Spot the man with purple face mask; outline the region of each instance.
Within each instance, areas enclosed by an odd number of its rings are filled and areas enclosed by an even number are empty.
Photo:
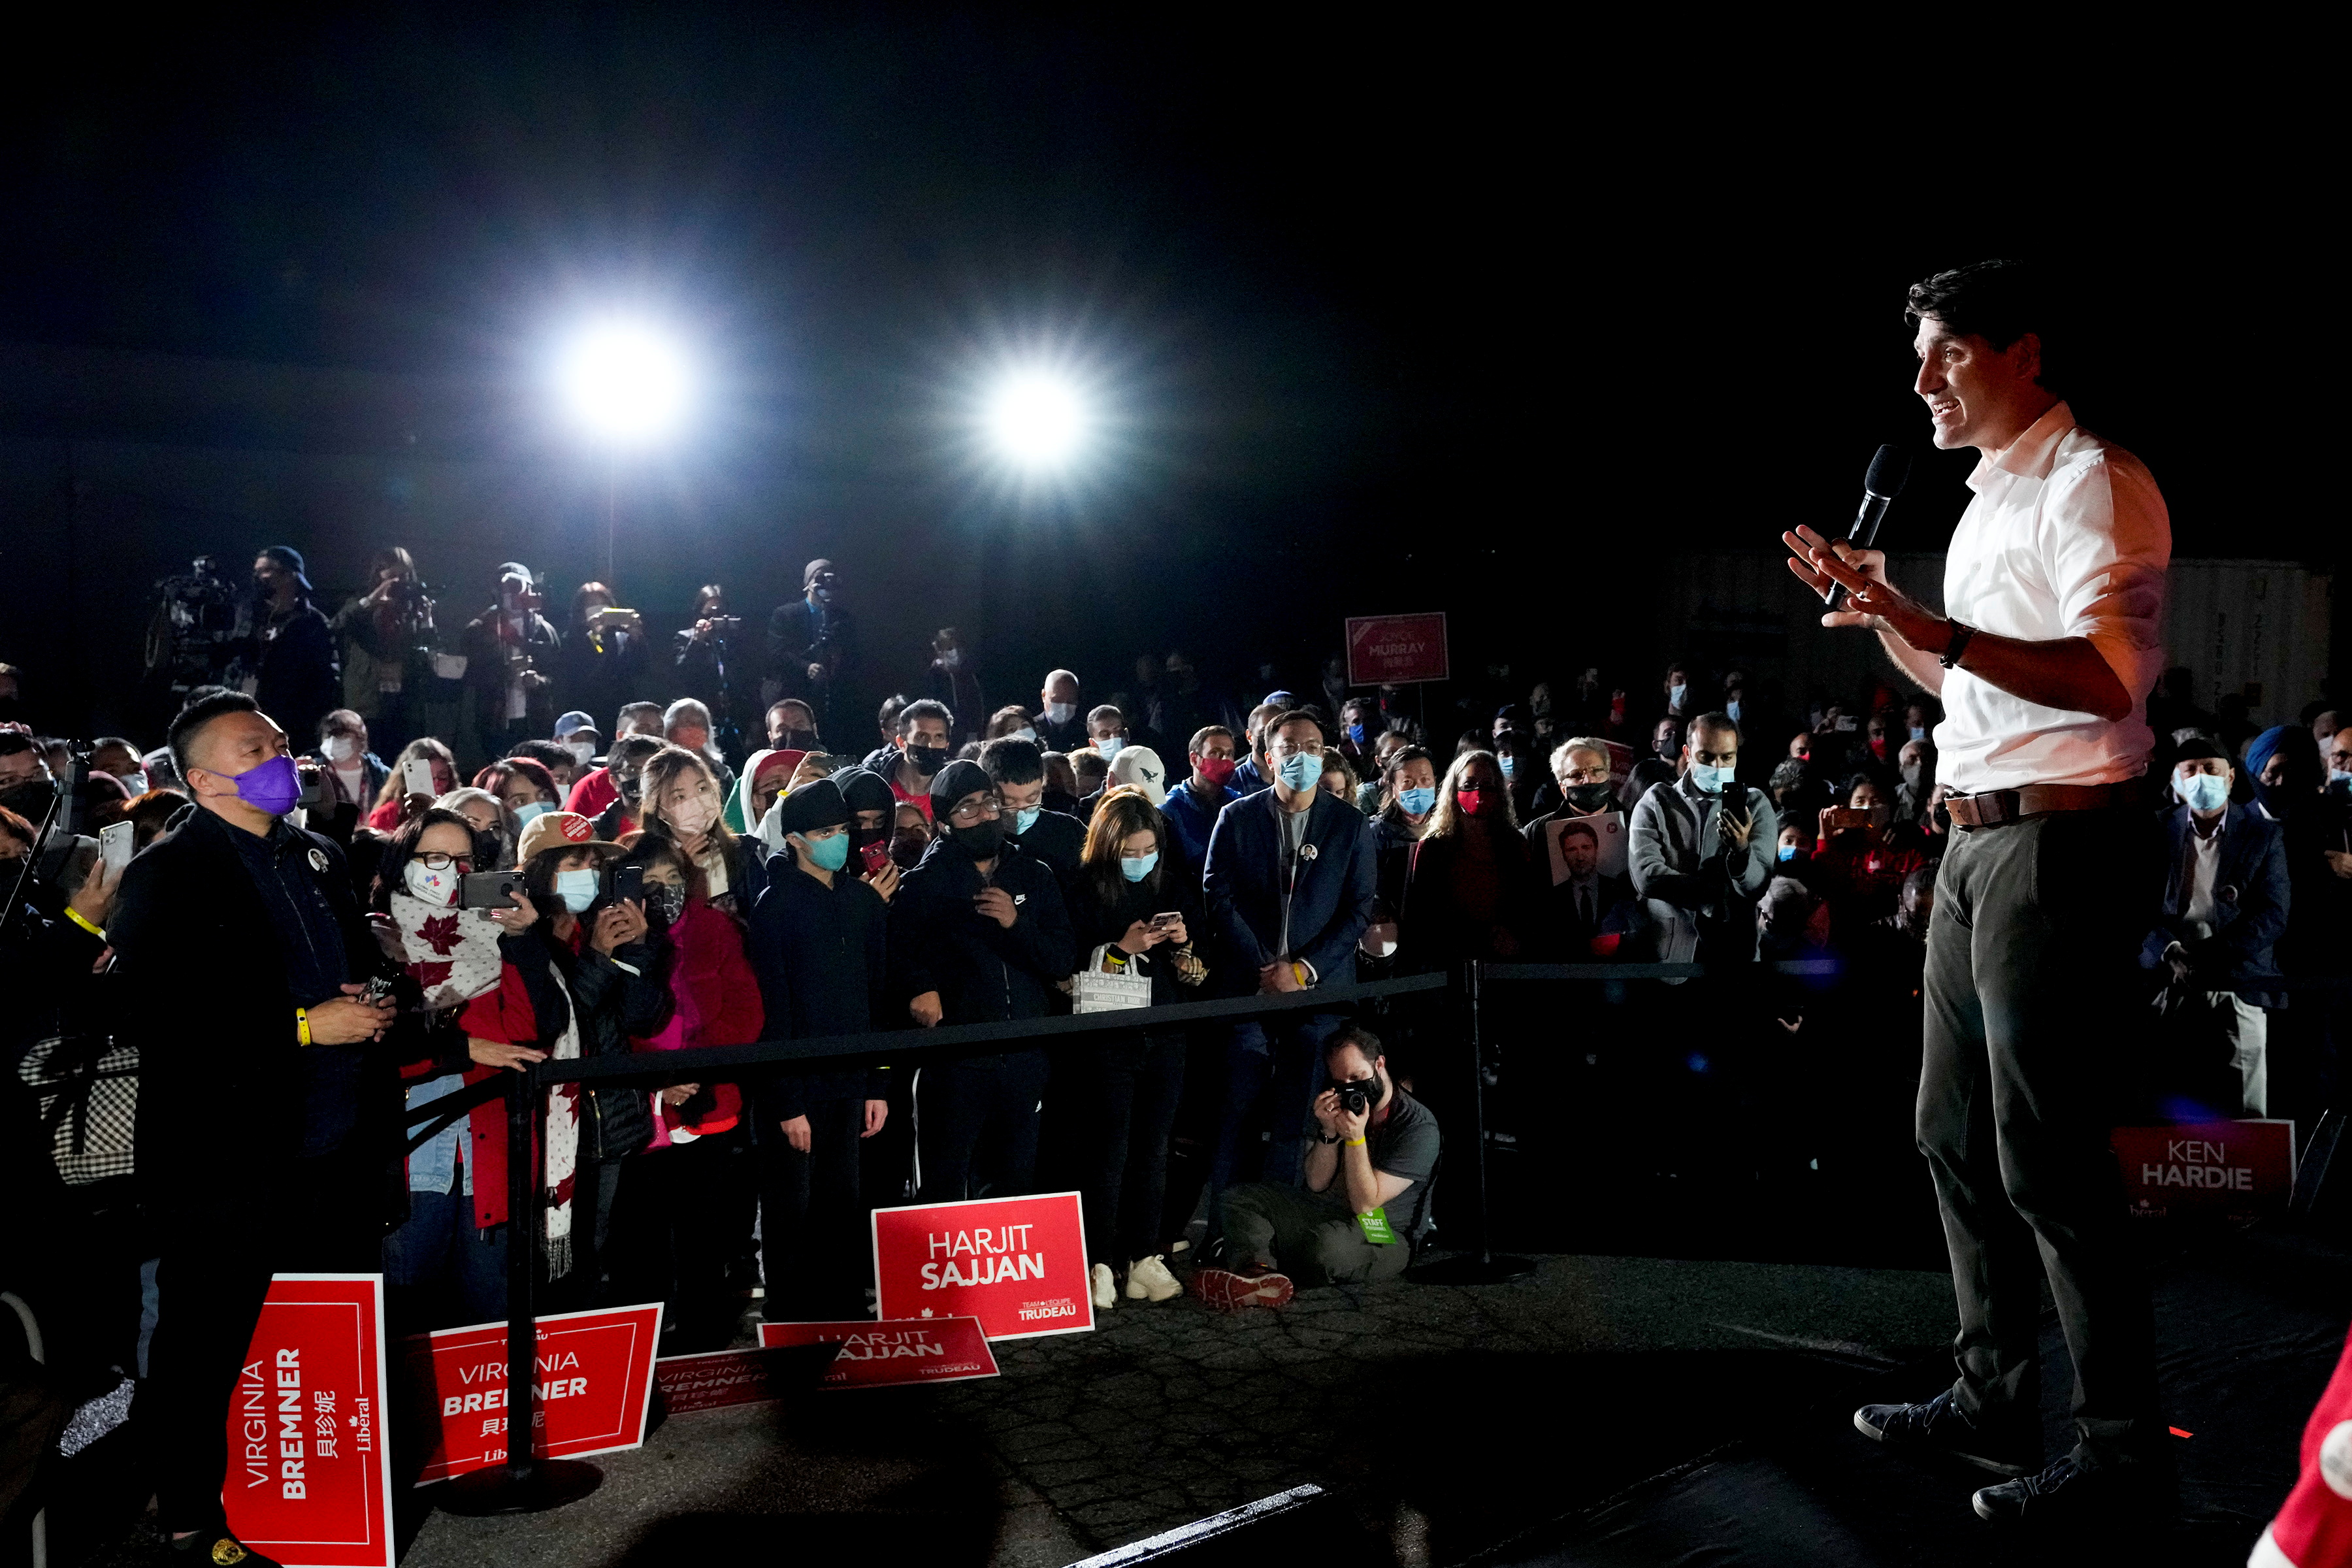
[[[227,1463],[226,1410],[273,1272],[377,1272],[383,1213],[378,1176],[399,1150],[397,1057],[376,1047],[394,1020],[394,1005],[363,994],[387,966],[354,900],[340,848],[288,821],[300,788],[285,734],[245,696],[226,692],[194,703],[171,724],[168,744],[194,801],[126,870],[104,936],[117,952],[128,1037],[141,1041],[142,1078],[137,1139],[139,1183],[159,1240],[160,1314],[140,1416],[154,1445],[162,1523],[192,1558],[257,1562],[229,1536],[219,1501]]]

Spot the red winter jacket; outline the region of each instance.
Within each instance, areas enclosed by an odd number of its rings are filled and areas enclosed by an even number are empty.
[[[635,1050],[647,1052],[749,1044],[760,1039],[765,1016],[757,980],[744,951],[742,930],[732,918],[697,896],[689,899],[683,913],[667,932],[672,951],[669,984],[675,1005],[670,1020],[658,1034],[633,1041]],[[742,1094],[734,1083],[705,1083],[701,1091],[678,1108],[656,1103],[655,1148],[670,1143],[672,1131],[682,1129],[698,1137],[723,1132],[738,1125],[742,1110]]]

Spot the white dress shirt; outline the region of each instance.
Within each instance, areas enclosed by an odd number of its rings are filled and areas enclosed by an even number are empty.
[[[1961,794],[2045,784],[2090,784],[2126,781],[2143,773],[2155,743],[2144,706],[2163,665],[2161,637],[2170,542],[2168,509],[2151,475],[2136,457],[2077,426],[2068,405],[2061,401],[2000,454],[1983,458],[1967,482],[1975,493],[1948,546],[1945,583],[1946,613],[1979,630],[2032,642],[2085,637],[2108,664],[2133,701],[2129,716],[2115,721],[2026,701],[1958,668],[1947,672],[1941,694],[1946,716],[1934,731],[1938,775]]]

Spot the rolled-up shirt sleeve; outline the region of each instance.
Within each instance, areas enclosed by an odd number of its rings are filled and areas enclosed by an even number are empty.
[[[2041,513],[2044,562],[2066,637],[2084,637],[2105,660],[2136,704],[2145,700],[2161,674],[2165,656],[2162,639],[2170,540],[2168,512],[2151,475],[2133,458],[2110,456],[2053,474]]]

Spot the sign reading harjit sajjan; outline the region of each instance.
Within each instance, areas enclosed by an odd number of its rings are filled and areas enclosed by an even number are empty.
[[[886,1319],[977,1318],[989,1340],[1090,1331],[1094,1326],[1079,1195],[1065,1193],[1020,1198],[976,1200],[876,1210],[872,1219],[880,1317]]]
[[[1348,682],[1352,686],[1394,685],[1446,680],[1449,677],[1445,614],[1436,613],[1347,618]]]

